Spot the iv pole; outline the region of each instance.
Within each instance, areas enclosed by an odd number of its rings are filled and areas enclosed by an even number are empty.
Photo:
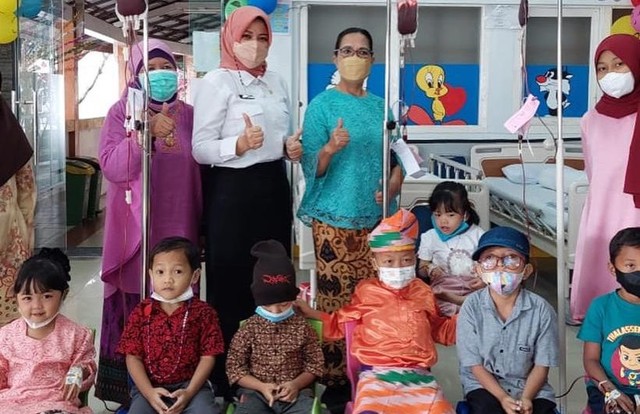
[[[149,133],[148,104],[148,95],[146,91],[150,91],[149,84],[143,90],[144,96],[140,127],[136,126],[132,133],[137,134],[140,128],[142,151],[141,226],[141,282],[140,298],[144,299],[146,295],[146,280],[149,245],[150,201],[150,175],[151,153],[151,138]],[[135,30],[138,30],[140,21],[142,21],[143,41],[143,66],[145,73],[148,73],[148,20],[147,16],[148,6],[148,0],[116,0],[115,11],[118,19],[123,22],[123,32],[128,49],[134,46],[134,38]]]
[[[565,298],[565,279],[569,277],[564,254],[564,214],[556,214],[557,295],[559,351],[559,390],[565,390],[567,379],[566,349]],[[556,169],[556,203],[558,212],[564,211],[565,202],[562,191],[564,179],[564,154],[563,131],[563,106],[559,103],[557,113]],[[557,72],[560,79],[562,78],[562,14],[563,0],[557,0]],[[559,408],[561,413],[566,412],[567,397],[565,396],[559,399]],[[562,88],[558,86],[557,91],[558,103],[562,102]]]
[[[383,125],[383,149],[382,188],[383,201],[382,206],[382,213],[384,219],[389,216],[389,196],[388,192],[389,186],[390,156],[390,137],[391,133],[389,117],[389,112],[391,96],[391,70],[390,66],[391,60],[391,44],[392,0],[386,0],[386,7],[387,16],[386,35],[385,58],[385,101]]]

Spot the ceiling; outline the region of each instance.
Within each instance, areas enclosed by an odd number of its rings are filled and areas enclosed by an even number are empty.
[[[220,0],[193,0],[189,1],[167,0],[148,0],[148,18],[149,36],[170,42],[175,52],[185,52],[190,49],[192,38],[191,34],[194,30],[211,31],[219,28],[221,19],[220,8]],[[84,7],[84,20],[85,28],[91,32],[117,40],[122,40],[122,24],[118,19],[115,13],[115,0],[63,0],[71,16],[79,16],[83,14],[76,12]]]

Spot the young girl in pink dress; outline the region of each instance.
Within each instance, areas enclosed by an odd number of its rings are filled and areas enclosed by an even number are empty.
[[[89,407],[80,408],[79,393],[92,387],[96,372],[95,353],[91,331],[75,323],[59,313],[63,300],[69,289],[69,259],[58,249],[46,249],[27,260],[20,269],[13,288],[17,295],[18,310],[22,317],[0,329],[0,404],[2,413],[38,414],[42,413],[75,414],[93,413]]]

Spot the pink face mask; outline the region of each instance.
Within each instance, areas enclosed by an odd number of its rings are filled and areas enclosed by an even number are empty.
[[[233,51],[236,58],[245,66],[250,69],[253,69],[259,66],[265,62],[268,52],[268,46],[265,44],[256,40],[248,40],[241,42],[234,42]]]

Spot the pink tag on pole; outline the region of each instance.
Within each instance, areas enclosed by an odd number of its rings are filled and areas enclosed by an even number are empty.
[[[522,127],[526,127],[529,122],[535,115],[540,103],[536,97],[530,94],[529,94],[525,102],[521,108],[511,117],[506,121],[504,125],[507,130],[511,133],[515,133],[519,130],[523,129],[522,133],[523,132],[527,132]]]

